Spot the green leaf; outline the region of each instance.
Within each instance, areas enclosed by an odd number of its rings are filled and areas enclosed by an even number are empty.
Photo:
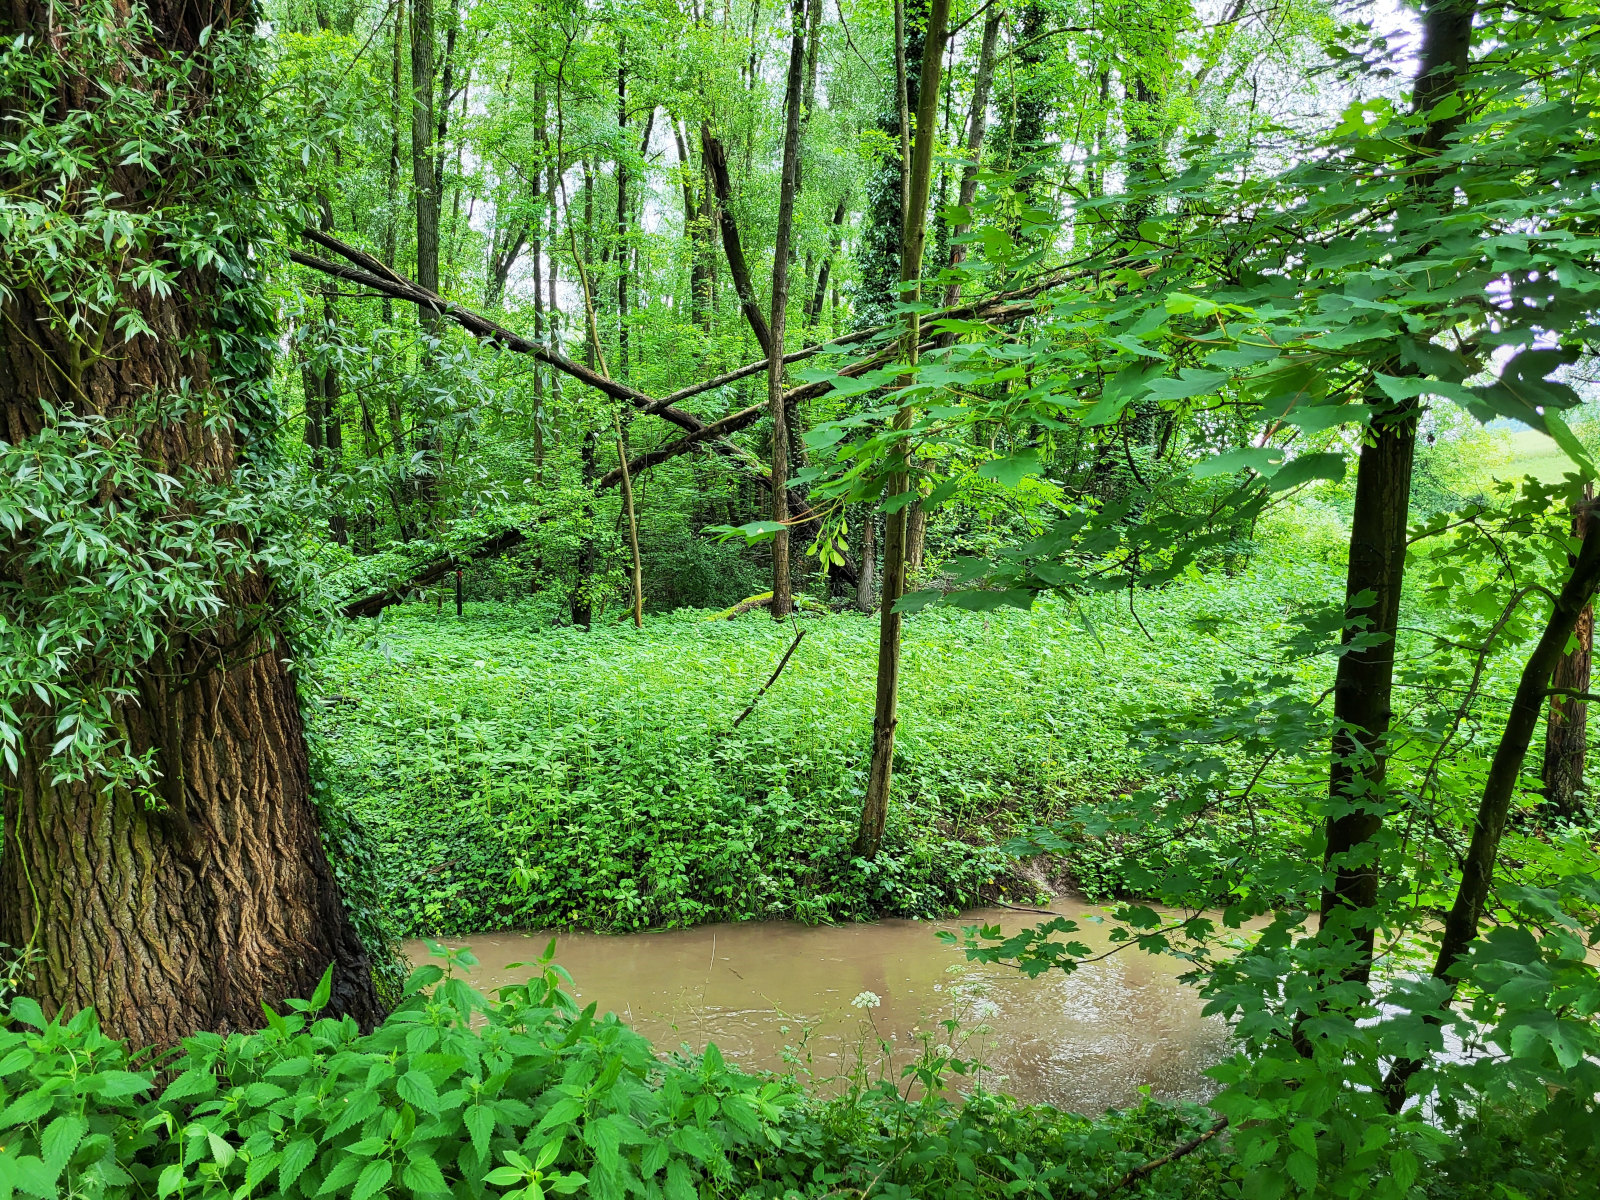
[[[114,1070],[101,1073],[95,1077],[96,1089],[103,1098],[112,1099],[147,1091],[153,1087],[153,1079],[149,1076],[121,1070]]]
[[[1584,478],[1591,480],[1597,478],[1597,471],[1586,450],[1559,413],[1552,408],[1547,408],[1544,413],[1544,423],[1546,431],[1568,457],[1579,467]]]
[[[318,1189],[318,1195],[338,1192],[353,1182],[363,1170],[363,1160],[349,1155],[339,1156],[335,1153],[337,1160]]]
[[[574,1097],[563,1097],[556,1102],[539,1123],[535,1132],[542,1133],[570,1122],[583,1112],[583,1103]]]
[[[431,1114],[437,1114],[439,1110],[439,1099],[434,1085],[431,1079],[426,1073],[412,1069],[399,1079],[396,1085],[396,1089],[400,1097],[418,1108]]]
[[[464,1120],[474,1147],[480,1156],[486,1158],[489,1152],[490,1140],[496,1124],[496,1118],[493,1110],[488,1105],[478,1104],[466,1109],[464,1113]]]
[[[1290,460],[1271,475],[1270,490],[1276,492],[1319,479],[1337,481],[1343,479],[1346,469],[1346,461],[1343,454],[1335,452],[1301,454]]]
[[[208,1131],[206,1135],[209,1146],[215,1161],[224,1167],[228,1166],[233,1160],[237,1152],[235,1147],[217,1133]]]
[[[402,1182],[413,1191],[421,1195],[448,1193],[450,1189],[438,1165],[431,1156],[424,1154],[410,1157],[402,1173]]]
[[[50,1110],[55,1102],[53,1089],[41,1087],[25,1093],[14,1100],[0,1113],[0,1128],[6,1128],[31,1122]]]
[[[316,1155],[316,1142],[307,1136],[291,1142],[284,1150],[278,1170],[279,1186],[282,1191],[287,1194]]]
[[[64,1114],[57,1117],[46,1127],[40,1142],[43,1162],[53,1176],[59,1173],[69,1160],[88,1129],[87,1121],[75,1114]]]
[[[1009,488],[1017,488],[1025,477],[1039,474],[1042,470],[1037,449],[1030,449],[1014,455],[986,462],[979,466],[977,473],[980,477],[993,479]]]
[[[210,1095],[216,1088],[216,1079],[211,1070],[202,1068],[193,1068],[179,1075],[163,1092],[159,1102],[164,1105],[197,1096]]]
[[[1285,1171],[1302,1190],[1309,1192],[1315,1188],[1318,1175],[1317,1159],[1301,1151],[1297,1150],[1288,1155],[1284,1161]]]
[[[367,1200],[387,1186],[393,1172],[393,1167],[389,1159],[377,1159],[367,1163],[357,1180],[351,1195],[351,1200]]]
[[[1275,447],[1247,447],[1230,451],[1201,461],[1193,470],[1193,475],[1200,479],[1234,474],[1247,469],[1263,475],[1272,475],[1284,461],[1285,454],[1282,449]]]
[[[327,1007],[331,994],[332,977],[334,965],[330,963],[321,978],[309,1002],[309,1008],[312,1013],[318,1013]]]

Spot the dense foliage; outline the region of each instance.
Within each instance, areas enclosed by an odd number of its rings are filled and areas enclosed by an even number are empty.
[[[416,935],[564,925],[612,929],[786,915],[811,920],[942,914],[1008,887],[1017,895],[1033,890],[999,849],[1001,839],[1079,804],[1097,805],[1142,777],[1126,731],[1136,715],[1204,696],[1220,670],[1242,671],[1296,612],[1300,596],[1325,586],[1326,569],[1317,564],[1198,582],[1137,601],[1137,624],[1123,598],[992,614],[928,613],[907,627],[906,735],[897,746],[902,795],[883,854],[869,863],[851,854],[872,683],[872,624],[852,614],[799,619],[805,636],[779,680],[737,729],[730,727],[794,636],[757,615],[728,620],[692,610],[653,620],[644,631],[541,628],[537,608],[470,605],[465,619],[413,606],[329,658],[317,729],[324,747],[325,802],[357,819],[374,848],[377,883],[399,930]],[[1124,870],[1113,847],[1080,842],[1050,873],[1099,897],[1120,889]]]

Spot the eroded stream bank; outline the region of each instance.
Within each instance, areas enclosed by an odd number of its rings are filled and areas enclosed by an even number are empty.
[[[1181,964],[1129,949],[1068,976],[1056,972],[1032,981],[1008,968],[968,963],[961,952],[939,943],[934,933],[991,921],[1011,931],[1040,918],[993,908],[939,923],[895,920],[845,926],[807,926],[789,922],[747,923],[623,935],[559,934],[556,960],[572,974],[580,1001],[617,1013],[665,1050],[685,1043],[697,1052],[713,1041],[728,1059],[749,1067],[801,1074],[808,1084],[825,1087],[853,1067],[859,1047],[876,1065],[878,1036],[890,1041],[897,1064],[915,1058],[921,1032],[942,1043],[951,1039],[939,1022],[956,1015],[971,1034],[962,1054],[987,1064],[986,1085],[1023,1098],[1090,1113],[1132,1104],[1143,1084],[1163,1098],[1203,1099],[1213,1088],[1201,1072],[1229,1052],[1224,1023],[1201,1015],[1199,998],[1177,980]],[[491,933],[446,942],[470,948],[479,963],[470,980],[484,990],[527,976],[508,964],[537,958],[549,934]],[[1103,927],[1086,921],[1078,938],[1098,950],[1110,947]],[[1089,906],[1059,902],[1055,911],[1080,919],[1098,912]],[[412,941],[404,949],[414,962],[426,960],[426,946]],[[876,1007],[852,1006],[865,991],[881,1000]]]

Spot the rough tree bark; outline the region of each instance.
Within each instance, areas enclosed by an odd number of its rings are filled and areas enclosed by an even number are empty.
[[[0,852],[0,941],[35,950],[33,990],[49,1014],[95,1006],[104,1029],[136,1046],[168,1047],[194,1031],[252,1028],[264,1023],[261,1005],[310,995],[326,967],[334,966],[333,1009],[371,1025],[380,1015],[368,959],[344,911],[309,795],[307,754],[295,683],[284,665],[271,580],[258,573],[223,581],[226,609],[206,627],[174,626],[168,645],[141,668],[134,695],[115,702],[134,752],[154,750],[160,773],[158,803],[93,778],[88,783],[59,783],[50,768],[55,713],[39,708],[25,715],[25,754],[0,791],[6,837]],[[155,393],[199,392],[211,413],[227,413],[239,383],[223,384],[213,359],[221,282],[215,273],[188,271],[170,297],[131,296],[152,330],[80,370],[73,365],[73,338],[44,298],[23,285],[7,291],[0,321],[0,438],[24,446],[46,427],[45,401],[63,411],[130,419],[136,403]],[[251,425],[191,416],[139,425],[141,446],[150,463],[175,475],[190,471],[223,483],[239,463]],[[149,7],[159,54],[195,54],[207,26],[224,27],[244,11],[217,4],[159,1]],[[43,1],[21,0],[0,11],[0,37],[45,36],[60,11]],[[163,186],[134,166],[122,166],[103,181],[134,206]],[[28,587],[28,545],[13,543],[0,552],[0,589]],[[239,100],[209,93],[210,82],[193,76],[193,92],[173,101],[177,112]],[[61,104],[60,121],[101,99],[89,86]]]

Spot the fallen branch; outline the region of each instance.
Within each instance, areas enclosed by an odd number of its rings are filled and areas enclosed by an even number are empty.
[[[525,542],[528,536],[518,529],[509,529],[494,537],[487,539],[468,553],[445,555],[417,566],[404,579],[372,591],[342,605],[340,611],[348,619],[374,617],[387,607],[403,601],[410,593],[432,584],[469,562],[502,553]]]
[[[1111,1190],[1118,1190],[1128,1187],[1151,1174],[1156,1170],[1163,1166],[1187,1156],[1215,1137],[1228,1127],[1230,1119],[1223,1117],[1206,1132],[1194,1138],[1161,1157],[1150,1161],[1132,1169]]]
[[[751,713],[760,699],[779,677],[804,636],[806,629],[797,629],[794,638],[769,678],[723,735],[731,734]]]

